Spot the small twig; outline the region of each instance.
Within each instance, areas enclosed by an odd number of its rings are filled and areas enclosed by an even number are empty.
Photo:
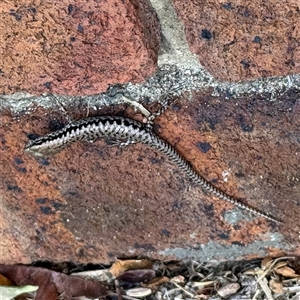
[[[177,282],[171,281],[175,286],[183,291],[191,297],[195,297],[195,295],[185,289],[176,283]]]
[[[294,258],[292,257],[283,257],[275,259],[269,267],[258,277],[257,281],[261,281],[270,271],[277,262],[281,260],[284,260]]]

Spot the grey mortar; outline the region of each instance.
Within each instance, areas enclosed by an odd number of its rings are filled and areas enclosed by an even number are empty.
[[[279,233],[273,233],[271,234],[266,234],[262,236],[261,240],[257,240],[247,245],[243,245],[233,244],[229,246],[214,242],[210,241],[204,245],[200,245],[196,247],[192,248],[174,248],[172,249],[168,248],[162,251],[158,251],[160,255],[169,256],[174,256],[178,259],[182,259],[191,258],[202,261],[221,260],[233,260],[245,257],[245,255],[252,255],[254,254],[261,257],[268,255],[268,252],[265,250],[269,247],[273,247],[277,248],[280,244],[281,249],[289,249],[289,246],[284,241],[282,237]]]

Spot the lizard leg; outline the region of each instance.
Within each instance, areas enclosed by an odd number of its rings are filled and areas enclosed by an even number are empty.
[[[153,123],[155,118],[156,118],[165,112],[171,105],[175,103],[178,99],[177,97],[172,99],[173,100],[169,101],[169,98],[167,94],[166,96],[164,96],[161,102],[160,101],[161,107],[155,112],[151,113],[149,117],[148,116],[146,125],[147,129],[151,131],[153,127]]]
[[[156,118],[165,112],[172,104],[178,100],[177,96],[170,101],[172,94],[169,93],[163,96],[162,100],[160,102],[161,107],[156,111],[151,113],[141,104],[132,98],[128,93],[121,90],[116,87],[112,87],[110,91],[107,93],[113,98],[117,98],[123,100],[124,103],[127,103],[139,110],[146,118],[143,122],[145,124],[148,131],[152,131],[154,119]],[[172,92],[176,92],[176,88],[175,90],[172,90]]]
[[[139,110],[147,119],[151,114],[151,112],[150,112],[141,104],[132,98],[129,93],[123,91],[119,89],[117,88],[119,87],[113,87],[108,91],[108,95],[114,99],[116,99],[116,98],[121,100],[125,103],[127,103],[132,106],[136,109]]]

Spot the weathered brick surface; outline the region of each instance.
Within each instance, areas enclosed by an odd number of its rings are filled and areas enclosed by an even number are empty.
[[[0,42],[1,46],[0,59],[0,93],[13,93],[17,91],[27,91],[37,95],[45,92],[72,95],[83,95],[94,94],[105,91],[110,83],[140,82],[155,71],[159,44],[159,28],[155,13],[146,1],[67,1],[39,1],[17,0],[15,1],[2,1],[0,5]]]
[[[16,121],[6,114],[1,115],[2,124],[6,124],[1,130],[1,175],[3,235],[5,239],[1,260],[13,262],[28,262],[39,259],[66,260],[85,262],[107,262],[116,256],[147,255],[159,258],[166,257],[158,254],[167,248],[192,247],[214,241],[229,246],[235,243],[247,245],[261,240],[264,234],[278,231],[291,243],[297,245],[297,230],[299,215],[299,197],[300,191],[299,176],[299,119],[297,113],[299,106],[294,94],[285,96],[280,102],[273,103],[259,99],[242,99],[237,107],[235,100],[216,99],[204,94],[196,96],[193,102],[182,100],[157,121],[161,128],[161,135],[171,142],[193,165],[204,177],[231,195],[242,198],[251,205],[276,216],[286,222],[284,227],[274,227],[262,218],[249,219],[245,212],[245,219],[231,225],[224,216],[234,207],[203,192],[161,154],[143,145],[133,145],[123,150],[106,145],[103,141],[93,143],[79,142],[50,159],[36,159],[24,154],[23,149],[28,140],[27,134],[44,134],[49,132],[49,123],[53,118],[53,112],[40,109]],[[277,251],[284,250],[281,244],[272,244]],[[247,257],[256,256],[253,251]],[[226,259],[220,252],[219,258]],[[265,250],[274,253],[274,249]]]
[[[186,36],[192,52],[197,54],[201,63],[216,78],[227,81],[234,81],[279,75],[299,73],[300,69],[300,55],[299,48],[300,38],[299,31],[300,27],[299,18],[299,2],[292,0],[278,0],[268,1],[254,0],[241,1],[237,0],[229,1],[218,1],[214,0],[204,1],[187,1],[173,0],[178,14],[185,27]]]

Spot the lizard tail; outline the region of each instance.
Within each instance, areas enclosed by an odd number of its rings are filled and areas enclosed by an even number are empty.
[[[211,193],[219,198],[224,200],[238,207],[248,211],[254,214],[265,218],[273,222],[278,223],[282,223],[282,222],[269,215],[247,205],[237,200],[218,189],[203,178],[199,175],[185,159],[168,143],[160,138],[155,136],[152,141],[149,145],[154,148],[162,152],[173,162],[185,173],[187,174],[190,179],[198,184],[202,188],[207,191],[211,192]]]

